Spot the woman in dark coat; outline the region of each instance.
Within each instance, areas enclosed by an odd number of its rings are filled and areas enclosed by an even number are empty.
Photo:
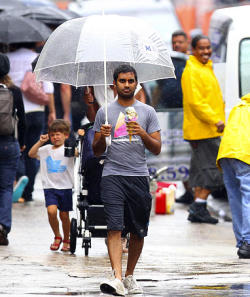
[[[9,245],[8,234],[10,232],[12,219],[11,215],[12,209],[12,204],[13,186],[19,161],[20,153],[25,147],[26,122],[22,94],[19,88],[15,86],[11,79],[8,75],[10,68],[9,60],[7,56],[1,53],[0,54],[0,80],[1,88],[7,88],[13,93],[13,107],[12,116],[18,119],[17,127],[11,135],[0,135],[0,245]]]

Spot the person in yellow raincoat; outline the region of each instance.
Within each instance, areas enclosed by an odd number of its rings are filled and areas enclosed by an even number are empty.
[[[207,36],[197,35],[192,40],[191,44],[193,56],[189,57],[181,79],[183,95],[183,106],[184,114],[183,127],[184,139],[190,142],[192,149],[189,177],[189,186],[194,188],[195,200],[188,209],[189,213],[188,220],[192,222],[197,222],[214,224],[219,223],[217,219],[212,217],[207,209],[206,202],[208,195],[214,190],[224,187],[222,174],[216,166],[216,159],[220,142],[220,136],[222,135],[225,125],[224,103],[219,85],[212,68],[212,61],[209,59],[212,53],[211,43]]]
[[[230,114],[226,129],[219,148],[219,152],[217,158],[217,167],[223,171],[223,177],[227,192],[232,214],[233,228],[236,239],[238,249],[237,253],[240,258],[250,258],[250,93],[241,98],[241,102],[236,105],[232,110]]]

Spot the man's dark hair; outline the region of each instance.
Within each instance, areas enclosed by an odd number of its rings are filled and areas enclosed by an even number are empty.
[[[188,39],[187,35],[184,31],[180,30],[178,30],[172,33],[172,38],[175,37],[179,36],[183,36],[185,39],[186,41]]]
[[[191,47],[195,49],[199,40],[204,39],[205,39],[209,40],[210,43],[210,41],[209,37],[204,35],[197,35],[192,39],[191,46]]]
[[[114,71],[113,78],[116,83],[118,78],[118,77],[120,73],[126,73],[130,72],[134,73],[136,82],[137,82],[137,73],[135,69],[131,66],[126,64],[125,64],[118,66]]]

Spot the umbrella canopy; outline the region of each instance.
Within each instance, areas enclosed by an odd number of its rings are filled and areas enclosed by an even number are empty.
[[[22,3],[27,4],[25,5],[36,6],[40,6],[42,5],[47,7],[50,6],[57,7],[56,4],[49,0],[18,0]]]
[[[84,18],[79,18],[68,21],[57,28],[51,35],[47,41],[39,57],[35,70],[37,81],[48,81],[69,84],[77,87],[80,86],[113,84],[113,72],[115,68],[121,64],[128,63],[137,70],[139,82],[144,82],[158,79],[175,77],[174,72],[174,68],[166,46],[159,34],[147,23],[140,19],[129,17],[114,15],[94,15]]]
[[[20,2],[16,0],[0,0],[0,11],[4,11],[10,9],[17,9],[24,8],[27,6],[21,2]]]
[[[70,20],[77,17],[81,16],[77,14],[68,10],[62,10],[56,7],[50,6],[46,7],[46,9],[42,6],[29,6],[19,9],[10,9],[6,10],[0,14],[1,17],[5,15],[12,16],[20,16],[27,17],[31,19],[35,19],[42,22],[47,25],[53,25],[57,26],[60,25],[66,21]]]
[[[27,18],[15,16],[10,16],[7,15],[0,17],[0,43],[4,43],[9,44],[11,43],[30,42],[44,41],[51,35],[52,30],[42,23],[38,21]]]

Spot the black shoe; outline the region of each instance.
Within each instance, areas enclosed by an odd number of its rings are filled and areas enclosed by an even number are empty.
[[[202,221],[191,214],[189,214],[188,219],[190,222],[198,223],[202,223]]]
[[[217,224],[218,222],[218,220],[212,217],[206,207],[207,204],[205,203],[193,202],[190,206],[188,210],[188,211],[190,214],[188,218],[189,221],[194,222],[198,222],[212,224]]]
[[[237,253],[240,259],[250,259],[250,244],[247,244],[245,241],[239,248]]]
[[[8,239],[7,238],[7,232],[4,227],[0,224],[0,245],[5,245],[6,247],[9,243]]]
[[[175,200],[176,203],[190,204],[194,202],[194,196],[188,191],[186,191],[181,197]]]

